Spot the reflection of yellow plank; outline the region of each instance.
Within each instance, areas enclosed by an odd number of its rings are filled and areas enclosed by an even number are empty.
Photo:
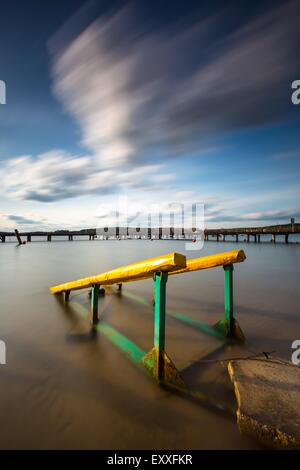
[[[90,287],[95,284],[105,285],[109,285],[138,280],[145,279],[152,276],[155,271],[171,271],[175,269],[180,269],[186,267],[186,256],[176,253],[171,253],[169,254],[142,261],[93,276],[69,282],[56,286],[50,287],[50,291],[55,294],[61,292]]]
[[[219,266],[224,266],[229,264],[242,262],[247,258],[243,250],[233,250],[227,252],[210,255],[203,257],[187,260],[186,267],[181,269],[170,272],[170,275],[177,274],[216,267]]]

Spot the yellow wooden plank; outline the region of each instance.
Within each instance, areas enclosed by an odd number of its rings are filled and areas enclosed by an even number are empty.
[[[95,284],[105,285],[109,285],[132,281],[142,280],[152,276],[155,271],[167,271],[169,272],[175,269],[185,268],[186,264],[186,258],[184,255],[177,253],[172,253],[156,257],[119,268],[92,276],[51,287],[50,286],[50,291],[54,294],[77,289],[81,289],[90,287]]]
[[[243,250],[233,250],[231,251],[225,252],[198,258],[187,260],[186,267],[181,269],[170,272],[170,275],[177,274],[216,267],[236,263],[242,262],[247,258]]]

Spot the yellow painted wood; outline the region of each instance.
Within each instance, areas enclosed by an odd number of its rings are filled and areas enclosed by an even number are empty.
[[[186,258],[184,255],[177,253],[172,253],[156,257],[119,268],[93,276],[65,283],[57,286],[50,287],[50,291],[54,294],[77,289],[89,288],[95,284],[99,284],[102,286],[140,280],[152,277],[153,273],[157,271],[164,271],[171,272],[172,270],[184,268],[186,265]]]
[[[242,262],[247,258],[243,250],[233,250],[231,251],[225,252],[189,260],[186,261],[186,267],[181,269],[170,272],[170,275],[177,274],[216,267],[219,266],[225,266],[229,264],[237,263]]]

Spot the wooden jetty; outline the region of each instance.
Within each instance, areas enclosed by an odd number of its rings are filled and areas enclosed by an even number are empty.
[[[292,218],[289,224],[254,227],[223,228],[211,229],[206,229],[202,232],[193,228],[189,229],[181,228],[176,230],[174,227],[164,228],[160,227],[154,228],[144,228],[137,227],[136,234],[140,239],[142,233],[146,233],[145,238],[151,239],[154,236],[159,239],[165,238],[170,239],[175,238],[176,232],[178,230],[177,238],[186,239],[190,239],[198,237],[199,233],[204,237],[204,241],[226,241],[226,237],[233,237],[236,242],[242,241],[260,243],[262,235],[270,235],[270,241],[276,243],[276,236],[284,236],[285,243],[289,243],[289,235],[293,234],[300,233],[300,223],[296,223]],[[114,233],[114,237],[118,239],[122,238],[122,233],[126,237],[132,229],[128,227],[104,227],[99,229],[94,228],[70,231],[68,230],[25,232],[19,233],[20,236],[26,238],[27,242],[31,242],[33,237],[44,237],[47,241],[51,242],[53,237],[67,237],[70,242],[76,237],[89,237],[89,240],[94,240],[100,234],[105,238],[109,238],[110,233]],[[17,237],[15,232],[0,232],[0,241],[5,242],[8,237]]]
[[[53,237],[68,237],[68,241],[73,241],[74,237],[80,237],[84,236],[84,237],[88,236],[90,240],[94,240],[97,234],[95,229],[85,229],[83,230],[73,231],[65,230],[49,231],[23,232],[19,232],[19,236],[27,238],[27,242],[31,242],[33,237],[37,237],[39,238],[44,237],[47,241],[51,242]],[[13,232],[0,232],[0,241],[5,242],[7,237],[15,237],[16,235],[15,231]]]
[[[252,240],[256,243],[261,241],[261,235],[270,235],[272,243],[276,243],[276,236],[284,236],[285,243],[288,243],[289,239],[289,235],[296,233],[300,233],[300,224],[295,222],[292,218],[289,224],[276,225],[259,227],[228,228],[214,229],[209,229],[204,231],[204,237],[205,241],[208,241],[210,236],[211,237],[218,241],[218,240],[226,241],[226,236],[231,236],[235,237],[235,242],[241,241],[240,238],[241,237],[248,242]]]

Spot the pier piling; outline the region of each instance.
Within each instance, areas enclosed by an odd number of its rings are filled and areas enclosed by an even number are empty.
[[[240,242],[242,240],[248,243],[251,241],[258,243],[262,242],[261,235],[270,236],[273,243],[277,243],[276,236],[280,236],[279,240],[287,244],[291,242],[289,234],[300,234],[300,223],[295,223],[295,219],[291,219],[291,223],[278,225],[254,227],[204,229],[204,241],[222,241],[227,242],[226,237],[230,235],[230,241]],[[90,229],[74,230],[65,230],[27,232],[19,233],[20,237],[26,237],[28,243],[35,237],[42,237],[46,240],[51,241],[54,235],[56,241],[58,237],[63,237],[70,241],[84,237],[90,240],[95,240],[97,233],[97,229],[88,228]],[[149,239],[157,237],[154,233],[158,233],[158,238],[162,239],[164,234],[164,238],[172,239],[176,237],[177,233],[173,218],[173,213],[171,214],[170,227],[165,227],[165,233],[163,230],[163,218],[160,212],[159,217],[158,224],[155,228],[151,226],[151,217],[148,216],[148,224],[145,228],[145,232]],[[110,233],[108,227],[103,227],[103,239],[106,240],[110,238],[113,231],[117,239],[120,239],[120,230],[129,236],[130,231],[128,226],[120,227],[118,225],[115,227],[110,227]],[[178,236],[184,238],[189,238],[193,236],[194,226],[189,229],[184,228],[183,221]],[[0,231],[0,243],[7,241],[7,237],[16,237],[15,231],[9,232]],[[166,235],[168,229],[170,235]],[[142,235],[137,238],[143,238]]]

